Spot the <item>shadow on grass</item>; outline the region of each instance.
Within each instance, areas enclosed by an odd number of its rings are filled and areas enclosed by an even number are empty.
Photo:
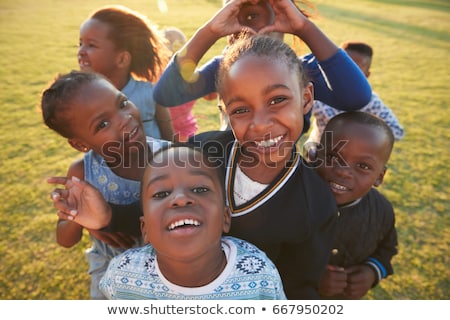
[[[417,25],[413,23],[405,23],[384,18],[382,14],[366,14],[356,11],[340,8],[333,5],[324,4],[320,4],[319,9],[320,15],[325,16],[339,22],[350,23],[356,27],[366,29],[373,32],[377,32],[385,36],[390,36],[396,38],[400,38],[411,42],[448,50],[450,46],[450,33],[449,29],[441,31]],[[441,7],[434,3],[434,7],[440,11],[449,10],[450,6],[442,1]],[[412,4],[417,3],[417,6],[423,5],[424,9],[429,4],[422,1],[413,1]],[[398,4],[397,1],[382,0],[381,2]],[[406,6],[411,1],[399,1]]]

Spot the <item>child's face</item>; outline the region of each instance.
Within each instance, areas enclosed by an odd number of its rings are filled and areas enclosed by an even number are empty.
[[[338,205],[342,205],[350,203],[360,198],[369,192],[372,186],[377,186],[381,184],[385,173],[385,166],[389,157],[389,144],[384,133],[371,126],[365,126],[360,124],[346,123],[337,130],[332,131],[332,135],[325,132],[322,138],[322,142],[324,149],[318,151],[318,157],[320,164],[317,170],[319,174],[330,186]]]
[[[104,75],[108,78],[110,78],[117,68],[117,63],[120,58],[121,51],[117,50],[114,43],[108,38],[109,30],[110,27],[106,24],[95,19],[89,19],[80,26],[80,40],[78,52],[78,61],[80,70],[85,71],[94,71]]]
[[[156,155],[151,166],[146,169],[142,183],[142,203],[144,215],[141,219],[141,228],[145,243],[150,242],[157,251],[159,259],[167,258],[186,261],[203,257],[207,257],[209,253],[215,256],[220,245],[220,240],[223,232],[229,232],[230,214],[224,203],[223,188],[215,170],[206,166],[200,153],[185,147],[176,147],[163,152]]]
[[[144,150],[141,147],[146,145],[146,138],[140,116],[139,112],[135,105],[130,101],[108,81],[103,79],[99,79],[83,86],[81,89],[82,95],[70,103],[71,113],[71,126],[72,138],[69,139],[69,143],[74,147],[80,151],[86,151],[86,149],[91,149],[107,158],[115,155],[132,153]]]
[[[246,56],[236,61],[224,79],[221,93],[234,135],[244,149],[256,162],[276,167],[284,166],[286,161],[291,157],[292,149],[301,134],[304,122],[303,117],[311,108],[313,100],[313,92],[312,85],[302,86],[296,72],[292,72],[285,63],[255,56]]]

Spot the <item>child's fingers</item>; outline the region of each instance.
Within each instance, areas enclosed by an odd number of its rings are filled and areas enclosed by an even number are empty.
[[[73,208],[68,205],[66,200],[61,195],[61,193],[65,193],[68,191],[63,190],[59,190],[62,192],[57,192],[55,191],[51,193],[51,197],[53,201],[53,205],[54,207],[58,212],[58,217],[61,213],[61,215],[66,215],[74,217],[71,220],[78,214],[77,210]]]
[[[58,184],[65,185],[68,181],[69,179],[66,177],[50,177],[48,178],[47,179],[47,183],[54,184]]]
[[[58,201],[65,199],[69,196],[69,191],[65,189],[63,189],[55,188],[50,194],[51,199],[55,202]]]
[[[58,209],[57,215],[60,219],[64,220],[68,220],[72,221],[75,220],[76,216],[77,216],[77,212],[74,210],[70,210],[67,212],[59,210]]]
[[[90,184],[84,180],[81,180],[81,179],[75,176],[72,176],[70,180],[70,185],[72,186],[76,186],[82,189]]]
[[[343,267],[332,265],[327,265],[327,270],[337,272],[345,272],[345,269]]]

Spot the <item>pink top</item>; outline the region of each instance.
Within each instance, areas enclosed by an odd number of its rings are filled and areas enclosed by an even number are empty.
[[[193,136],[196,132],[198,128],[196,119],[194,117],[192,110],[195,103],[195,100],[183,104],[175,107],[169,107],[171,115],[175,134],[178,134],[183,137],[188,137]]]

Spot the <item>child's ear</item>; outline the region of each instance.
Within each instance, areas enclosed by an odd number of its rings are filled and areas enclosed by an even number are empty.
[[[131,56],[129,52],[127,51],[123,51],[118,55],[117,60],[117,64],[119,68],[127,68],[130,66],[131,62]]]
[[[386,165],[383,169],[383,171],[381,172],[373,185],[376,187],[380,186],[382,184],[384,177],[385,174],[387,170],[387,169]]]
[[[312,83],[311,82],[307,82],[309,83],[303,88],[303,114],[306,114],[312,109],[314,101],[314,87]]]
[[[148,239],[147,238],[147,234],[145,228],[145,221],[143,216],[141,216],[140,219],[140,223],[142,238],[145,244],[149,243]]]
[[[228,233],[230,229],[231,225],[231,214],[230,210],[228,206],[225,206],[224,209],[224,216],[223,227],[223,231],[224,233]]]
[[[84,144],[76,139],[71,139],[73,138],[69,139],[68,138],[68,143],[75,149],[81,152],[87,152],[91,149]]]

